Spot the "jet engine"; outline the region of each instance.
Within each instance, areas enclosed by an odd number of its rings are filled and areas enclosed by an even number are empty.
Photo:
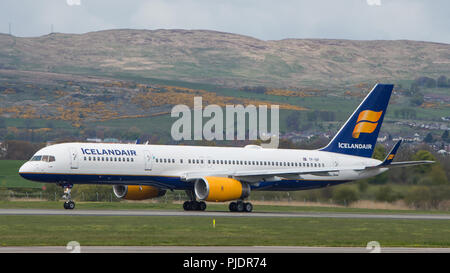
[[[127,200],[142,200],[149,199],[157,197],[164,196],[166,192],[166,190],[162,190],[156,187],[150,186],[145,186],[125,185],[114,185],[113,187],[113,191],[116,197],[119,198]]]
[[[243,183],[237,180],[231,178],[219,177],[205,177],[200,179],[196,180],[194,187],[194,191],[196,196],[199,200],[205,201],[218,202],[223,202],[233,200],[242,199],[248,197],[250,193],[250,188],[249,184]]]

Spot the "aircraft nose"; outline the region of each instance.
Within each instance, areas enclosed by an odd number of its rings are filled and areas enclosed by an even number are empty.
[[[30,171],[30,167],[27,161],[26,163],[25,163],[20,167],[19,171],[19,175],[23,177],[23,178],[27,178],[25,176],[26,173]]]

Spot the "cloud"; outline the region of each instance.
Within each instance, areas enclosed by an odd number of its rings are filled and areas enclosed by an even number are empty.
[[[368,40],[403,39],[442,42],[450,43],[450,33],[448,11],[450,7],[450,1],[446,0],[425,1],[421,0],[349,0],[345,1],[325,0],[316,1],[304,0],[285,0],[281,1],[265,0],[131,0],[124,1],[96,0],[87,1],[79,0],[20,0],[0,0],[0,33],[8,33],[8,27],[11,22],[13,35],[22,36],[36,36],[48,33],[52,24],[55,32],[72,33],[82,33],[114,28],[141,29],[209,29],[246,35],[265,40],[277,40],[287,38],[322,38]]]
[[[70,6],[76,6],[74,5],[79,6],[81,5],[81,0],[66,0],[67,4]]]
[[[381,6],[381,0],[366,0],[368,5],[371,6]]]

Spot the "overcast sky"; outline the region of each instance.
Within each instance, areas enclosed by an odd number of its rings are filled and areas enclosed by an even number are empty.
[[[107,29],[125,28],[142,29],[207,29],[242,34],[265,40],[277,40],[287,38],[325,38],[370,40],[379,39],[391,40],[401,39],[418,40],[450,43],[450,1],[445,0],[277,0],[123,0],[0,0],[0,33],[8,33],[10,22],[12,34],[18,36],[38,36],[50,33],[52,23],[54,32],[71,33],[82,33]]]

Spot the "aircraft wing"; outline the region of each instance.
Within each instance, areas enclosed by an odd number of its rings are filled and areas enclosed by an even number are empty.
[[[276,177],[287,178],[298,179],[300,175],[305,175],[312,174],[310,175],[329,176],[334,176],[338,174],[342,169],[329,169],[324,168],[320,169],[313,169],[309,170],[301,169],[291,169],[269,170],[262,170],[240,171],[222,171],[200,172],[195,172],[185,173],[182,177],[187,180],[195,179],[207,176],[232,177],[238,180],[243,180],[251,182],[254,181],[259,181],[262,179],[267,179]]]

